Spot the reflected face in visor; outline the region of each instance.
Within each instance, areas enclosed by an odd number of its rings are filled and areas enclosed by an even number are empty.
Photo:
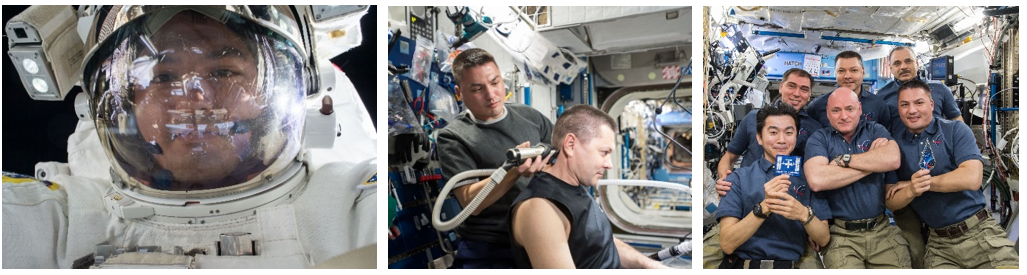
[[[184,183],[223,178],[229,175],[249,152],[251,135],[246,126],[249,121],[258,117],[262,113],[261,100],[255,92],[258,88],[257,65],[254,54],[239,35],[220,22],[198,13],[189,11],[175,14],[149,38],[157,54],[150,74],[143,73],[150,81],[141,80],[137,82],[133,99],[139,132],[147,143],[158,146],[161,152],[153,156],[158,165],[171,173],[175,180]],[[173,190],[187,187],[170,186]]]

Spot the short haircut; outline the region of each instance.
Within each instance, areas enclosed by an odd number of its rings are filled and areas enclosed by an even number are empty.
[[[557,148],[562,148],[564,139],[567,134],[573,133],[578,139],[587,144],[593,138],[598,137],[602,125],[608,126],[615,134],[617,130],[616,123],[609,115],[597,108],[587,105],[575,105],[564,112],[557,120],[554,127],[552,140]]]
[[[463,72],[468,69],[484,65],[490,63],[496,64],[493,56],[485,50],[480,48],[473,48],[471,49],[465,50],[455,57],[452,66],[453,75],[457,83],[459,83]]]
[[[805,77],[809,79],[811,88],[815,83],[812,75],[808,72],[800,68],[792,68],[784,72],[782,82],[786,81],[794,74],[798,74],[799,77]]]
[[[889,53],[888,57],[888,61],[891,61],[893,55],[897,50],[904,49],[909,51],[912,58],[916,59],[916,52],[911,48],[907,46],[896,46],[896,47],[892,49]]]
[[[795,121],[796,130],[800,129],[800,122],[798,113],[791,105],[783,102],[778,102],[760,109],[757,113],[757,135],[761,136],[765,125],[766,119],[771,116],[790,116]]]
[[[856,58],[859,62],[860,67],[863,67],[863,60],[860,54],[854,51],[844,51],[835,56],[835,64],[837,65],[838,60],[841,59]]]
[[[933,102],[933,98],[931,95],[931,90],[930,86],[926,83],[919,79],[915,78],[912,80],[907,82],[900,85],[898,90],[897,95],[901,95],[902,92],[906,90],[917,89],[921,89],[927,93],[929,99]]]

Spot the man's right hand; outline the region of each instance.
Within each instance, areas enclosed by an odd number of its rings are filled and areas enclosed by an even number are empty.
[[[791,184],[789,180],[788,181],[789,175],[787,174],[783,174],[773,178],[764,184],[765,194],[765,201],[775,197],[770,194],[781,192],[787,192],[788,188]]]
[[[728,191],[730,191],[732,183],[727,181],[726,182],[726,177],[732,173],[730,170],[717,179],[716,183],[715,188],[719,196],[722,198],[725,196]]]
[[[545,156],[540,155],[533,158],[524,159],[523,163],[517,167],[518,174],[522,177],[526,177],[530,178],[533,174],[537,172],[542,171],[545,166],[550,160],[553,154],[549,154],[551,155]],[[516,148],[530,148],[530,142],[525,142],[515,147]]]
[[[931,186],[931,179],[930,170],[923,169],[918,171],[911,176],[911,186],[910,190],[913,196],[917,197],[921,195],[925,192],[929,190]]]

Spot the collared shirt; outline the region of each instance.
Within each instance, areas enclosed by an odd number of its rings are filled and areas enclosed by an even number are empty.
[[[889,129],[892,122],[892,116],[891,111],[883,99],[879,96],[872,93],[869,87],[863,86],[859,95],[859,99],[862,111],[862,119],[875,122],[885,127],[885,129]],[[810,102],[807,111],[810,116],[816,119],[825,128],[829,128],[831,125],[828,118],[827,105],[828,98],[834,92],[832,91],[817,98]]]
[[[898,122],[892,129],[902,154],[902,162],[896,174],[901,181],[910,180],[913,174],[920,169],[920,162],[924,153],[925,146],[929,146],[935,162],[934,166],[930,170],[930,175],[935,176],[944,174],[957,169],[960,164],[969,160],[983,160],[979,150],[976,145],[976,140],[970,128],[962,122],[939,119],[935,117],[925,130],[918,134],[912,134],[904,124]],[[944,193],[928,191],[913,200],[910,204],[927,225],[933,228],[941,228],[966,219],[984,207],[985,203],[981,190],[967,190],[956,192]]]
[[[934,109],[933,114],[935,118],[942,118],[949,119],[961,115],[951,90],[941,82],[933,81],[928,81],[921,78],[920,80],[925,81],[931,89],[931,95],[934,102]],[[898,89],[903,83],[895,79],[877,91],[877,95],[886,103],[890,111],[891,117],[889,120],[892,124],[889,129],[896,124],[902,124],[898,108]],[[895,132],[891,133],[895,136]]]
[[[807,234],[802,222],[788,219],[779,215],[772,214],[749,239],[736,249],[734,254],[744,259],[753,260],[780,260],[797,261],[804,251],[807,241]],[[775,164],[761,157],[751,165],[739,168],[727,177],[725,181],[732,182],[732,188],[720,202],[716,216],[718,220],[723,217],[735,217],[741,219],[752,214],[753,208],[765,199],[764,184],[775,177],[773,168]],[[811,191],[806,183],[804,175],[788,178],[791,183],[788,193],[806,206],[811,206],[818,218],[822,220],[827,220],[833,218],[830,209],[822,196]]]
[[[762,147],[758,142],[756,136],[758,132],[756,118],[758,110],[752,110],[741,120],[736,128],[736,132],[727,147],[729,152],[742,156],[742,162],[740,167],[747,167],[758,159],[763,159],[764,152]],[[801,156],[807,140],[811,134],[823,126],[813,118],[808,115],[804,108],[798,112],[800,119],[796,145],[792,155]]]
[[[884,173],[872,173],[846,186],[836,189],[823,191],[834,218],[850,221],[871,218],[883,213],[885,208],[884,195],[886,184],[892,184],[898,181],[893,171]],[[869,150],[872,143],[879,138],[893,140],[888,131],[882,126],[871,121],[860,120],[851,141],[846,141],[838,131],[830,127],[825,127],[813,134],[808,141],[805,153],[806,160],[819,156],[832,160],[838,155],[863,153]]]

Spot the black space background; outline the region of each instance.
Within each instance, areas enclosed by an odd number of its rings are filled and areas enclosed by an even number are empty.
[[[2,92],[3,132],[2,171],[32,175],[36,162],[48,161],[67,162],[67,139],[74,130],[77,120],[73,109],[74,95],[82,91],[79,87],[73,88],[63,102],[51,101],[35,101],[29,98],[12,63],[7,55],[8,41],[4,33],[2,50],[3,68]],[[376,5],[371,5],[366,15],[361,18],[363,44],[331,60],[347,74],[361,97],[372,121],[376,124],[376,80],[375,63],[377,56],[376,35],[377,16]],[[9,20],[27,8],[27,6],[13,6],[3,5],[3,21],[5,26]]]

